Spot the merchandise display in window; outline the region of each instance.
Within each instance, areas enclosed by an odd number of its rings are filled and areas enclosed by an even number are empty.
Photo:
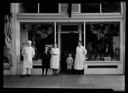
[[[119,61],[120,59],[120,34],[119,36],[120,30],[120,23],[118,22],[104,22],[100,23],[96,22],[98,23],[87,23],[86,26],[86,47],[88,52],[87,55],[88,61],[115,61],[113,60]]]

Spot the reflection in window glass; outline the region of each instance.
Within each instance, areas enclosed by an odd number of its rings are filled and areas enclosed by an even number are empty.
[[[38,3],[20,3],[20,13],[37,13],[38,11]]]
[[[100,4],[98,3],[85,3],[81,4],[81,12],[84,13],[99,13],[100,11]]]
[[[107,13],[111,12],[109,13],[114,12],[120,12],[121,10],[120,2],[103,2],[102,5],[102,12],[109,12]]]
[[[120,53],[120,34],[119,36],[120,30],[120,26],[119,22],[113,22],[107,23],[107,22],[105,23],[87,23],[86,26],[86,48],[88,52],[87,55],[88,60],[101,61],[112,61],[114,60],[119,61],[120,59],[119,55]]]

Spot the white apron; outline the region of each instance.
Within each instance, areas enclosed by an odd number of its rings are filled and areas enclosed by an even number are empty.
[[[34,58],[35,53],[34,48],[26,46],[25,46],[22,51],[23,59],[23,68],[32,68],[33,64],[32,61],[33,56]]]
[[[74,65],[74,69],[79,70],[83,70],[84,68],[85,54],[86,56],[87,52],[85,48],[83,46],[79,47],[77,45],[76,52]]]
[[[58,48],[52,48],[51,53],[52,54],[50,64],[50,68],[57,69],[59,69],[59,65],[60,57],[59,59],[60,53],[60,52]],[[54,56],[54,54],[55,54],[55,55]]]

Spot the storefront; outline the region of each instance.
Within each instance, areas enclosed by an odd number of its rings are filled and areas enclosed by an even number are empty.
[[[9,70],[8,74],[21,74],[22,60],[21,52],[22,48],[28,39],[32,40],[32,44],[36,51],[36,54],[34,58],[34,66],[33,74],[41,74],[41,67],[40,69],[41,61],[41,54],[45,45],[49,46],[50,49],[54,43],[57,43],[59,48],[60,48],[61,54],[60,58],[61,60],[60,71],[64,71],[66,68],[66,64],[65,60],[68,54],[68,53],[72,53],[74,59],[77,43],[77,41],[80,40],[82,41],[82,45],[86,48],[88,52],[87,54],[87,58],[84,64],[84,74],[124,74],[125,56],[125,17],[126,9],[125,2],[115,2],[113,5],[109,6],[110,4],[106,2],[102,3],[97,3],[77,4],[72,4],[71,12],[67,12],[69,6],[66,3],[52,4],[54,8],[55,9],[51,9],[47,7],[46,8],[47,4],[38,3],[34,3],[35,8],[31,9],[28,9],[25,11],[27,4],[19,3],[12,3],[11,6],[12,15],[13,41],[13,48],[12,46],[13,54],[13,67]],[[29,6],[32,8],[32,5]]]

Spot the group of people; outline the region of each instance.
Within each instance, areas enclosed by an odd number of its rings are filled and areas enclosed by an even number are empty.
[[[53,75],[57,75],[58,73],[58,72],[60,65],[60,51],[58,47],[57,48],[57,44],[54,44],[54,47],[49,50],[48,46],[45,46],[45,48],[43,52],[42,59],[42,76],[47,75],[48,70],[49,68],[53,69]],[[76,53],[74,62],[74,66],[73,63],[73,61],[72,54],[69,54],[69,56],[66,61],[67,61],[67,69],[71,70],[70,69],[73,67],[71,66],[75,67],[73,68],[81,73],[82,70],[83,72],[84,66],[84,62],[86,58],[87,51],[84,46],[83,47],[80,40],[78,43],[78,45],[76,49]],[[23,61],[23,66],[22,75],[21,77],[29,76],[31,75],[31,71],[33,66],[33,62],[32,61],[34,60],[32,60],[35,54],[35,51],[33,47],[31,46],[32,42],[30,40],[27,42],[27,46],[24,47],[22,51]]]

